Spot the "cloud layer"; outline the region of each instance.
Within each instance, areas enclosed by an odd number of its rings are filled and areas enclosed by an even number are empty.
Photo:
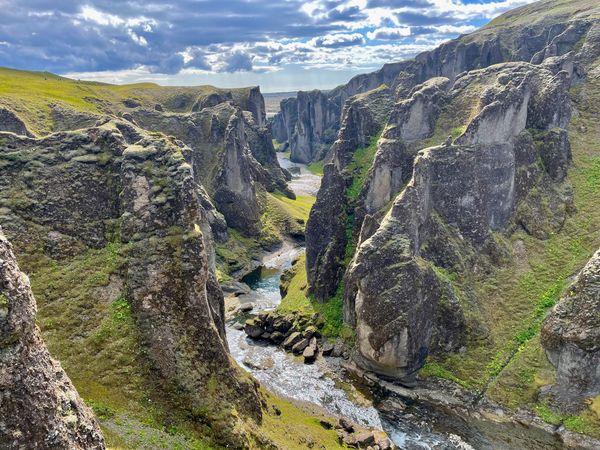
[[[124,72],[169,75],[185,73],[222,74],[244,72],[265,73],[283,70],[291,65],[313,70],[367,70],[390,61],[410,57],[458,34],[469,32],[505,10],[529,3],[533,0],[314,0],[306,2],[295,0],[272,1],[256,0],[181,0],[174,2],[159,0],[88,0],[84,1],[26,0],[0,0],[0,65],[29,69],[81,75],[92,72]]]

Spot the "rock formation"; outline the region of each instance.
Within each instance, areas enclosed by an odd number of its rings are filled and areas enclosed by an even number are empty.
[[[339,126],[339,119],[341,104],[330,101],[327,95],[320,91],[316,90],[308,92],[298,92],[297,97],[283,100],[281,104],[281,111],[275,118],[273,122],[274,138],[281,142],[289,142],[290,158],[293,162],[306,163],[324,158],[330,146],[333,142]]]
[[[0,107],[0,131],[12,132],[16,134],[22,135],[29,136],[30,134],[26,126],[22,120],[12,111],[4,107]]]
[[[366,176],[355,166],[354,153],[366,143],[347,138],[363,134],[349,99],[342,115],[343,126],[331,150],[332,165],[326,166],[325,177],[307,225],[307,272],[310,292],[324,302],[343,286],[345,293],[344,320],[356,328],[358,341],[357,362],[371,370],[410,382],[429,354],[454,352],[466,344],[466,325],[461,301],[446,277],[446,271],[462,273],[484,258],[493,259],[506,252],[496,241],[495,233],[510,233],[519,226],[537,239],[545,239],[560,230],[573,207],[571,190],[565,179],[572,156],[566,128],[572,114],[568,92],[572,82],[582,79],[584,70],[570,51],[593,28],[590,20],[579,19],[568,22],[539,22],[518,30],[509,24],[493,33],[486,28],[402,64],[395,76],[391,65],[374,74],[357,77],[335,94],[342,97],[356,89],[378,87],[380,82],[393,79],[390,90],[379,88],[367,93],[383,92],[397,101],[376,123],[385,125]],[[535,32],[541,34],[518,53],[507,52],[499,43],[520,42]],[[494,63],[520,59],[535,60],[536,64],[525,62]]]
[[[433,50],[421,53],[411,60],[387,64],[380,70],[372,73],[357,75],[348,82],[326,93],[312,92],[312,96],[325,96],[332,112],[337,108],[338,116],[334,121],[327,115],[314,115],[309,112],[310,104],[284,100],[281,105],[281,113],[274,117],[274,137],[281,142],[287,142],[292,154],[302,154],[302,163],[309,157],[322,159],[327,152],[327,145],[321,140],[313,139],[312,130],[337,129],[342,120],[340,114],[347,99],[359,93],[367,92],[384,84],[404,96],[415,86],[435,77],[445,77],[452,81],[463,72],[511,61],[524,61],[540,64],[545,58],[561,56],[569,52],[587,32],[591,24],[583,10],[576,19],[568,21],[562,16],[545,17],[544,12],[551,0],[546,0],[508,12],[503,23],[497,25],[494,21],[480,30],[445,43]],[[510,19],[521,15],[537,18],[527,23],[519,23]]]
[[[240,111],[230,118],[226,131],[223,161],[220,165],[216,181],[215,200],[218,208],[224,215],[230,225],[249,234],[256,234],[259,230],[260,211],[256,202],[256,194],[252,178],[252,170],[249,162],[250,150],[245,137],[244,121]]]
[[[239,422],[260,420],[261,410],[255,386],[239,372],[230,359],[224,337],[224,316],[223,297],[210,262],[212,245],[210,219],[215,214],[194,174],[191,149],[176,139],[148,133],[127,123],[111,121],[101,126],[35,139],[3,133],[1,147],[3,166],[0,181],[2,196],[2,225],[19,248],[48,248],[45,244],[53,233],[61,236],[68,253],[55,255],[63,258],[87,248],[101,248],[114,240],[128,246],[123,295],[131,306],[148,363],[161,390],[193,419],[210,423],[219,420],[213,431],[223,442],[242,447],[247,439]],[[209,388],[212,379],[218,379],[217,388]]]
[[[254,114],[244,112],[230,100],[205,107],[188,115],[167,113],[141,108],[131,111],[131,117],[135,124],[151,131],[159,131],[176,137],[192,148],[192,163],[197,182],[203,184],[214,199],[218,210],[223,214],[228,225],[246,234],[257,234],[259,230],[258,221],[260,217],[259,207],[254,184],[259,183],[269,191],[279,190],[289,195],[293,195],[287,186],[287,174],[279,167],[269,130],[257,122],[264,114],[264,106]],[[239,200],[235,208],[231,205]]]
[[[565,296],[560,301],[545,320],[542,330],[542,344],[550,361],[557,369],[556,381],[550,391],[554,405],[564,411],[577,413],[582,409],[586,401],[600,395],[600,251],[598,251],[581,271]]]
[[[320,191],[307,223],[307,263],[310,291],[317,299],[322,300],[332,296],[336,291],[343,273],[343,262],[348,242],[347,229],[349,214],[353,215],[353,206],[346,193],[349,176],[344,170],[351,161],[354,152],[357,148],[369,146],[371,139],[375,137],[383,127],[392,105],[389,89],[381,88],[365,94],[358,95],[349,100],[345,106],[344,119],[341,130],[332,150],[333,164],[326,165]]]
[[[36,325],[36,303],[30,288],[28,277],[20,271],[10,244],[0,228],[0,447],[8,449],[26,448],[105,449],[104,441],[98,425],[91,411],[84,403],[59,363],[51,357],[41,337],[40,331]]]
[[[436,267],[454,270],[468,266],[469,247],[475,252],[486,252],[483,247],[493,245],[493,232],[507,229],[514,220],[541,237],[560,227],[566,216],[570,199],[560,184],[562,179],[553,180],[552,173],[565,172],[569,159],[569,144],[561,136],[565,131],[547,134],[546,129],[560,130],[568,121],[570,104],[566,101],[558,111],[550,106],[556,98],[566,95],[568,73],[554,74],[545,68],[524,64],[509,64],[466,74],[457,80],[449,97],[458,98],[462,91],[472,91],[474,83],[490,83],[480,97],[478,114],[468,124],[464,133],[453,142],[421,151],[415,160],[412,178],[401,193],[375,233],[360,244],[346,276],[346,318],[356,326],[360,359],[363,365],[381,373],[408,378],[423,365],[425,357],[432,352],[457,350],[464,344],[462,311],[459,302],[443,277],[436,274]],[[547,168],[537,163],[546,150],[545,138],[554,139],[550,148],[560,148],[559,167]],[[532,195],[541,196],[555,207],[556,214],[545,214],[540,210],[522,212],[518,205],[533,204]]]

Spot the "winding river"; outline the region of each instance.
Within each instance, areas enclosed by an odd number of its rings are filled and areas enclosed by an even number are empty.
[[[375,406],[369,394],[363,394],[359,388],[343,375],[338,358],[320,357],[314,364],[308,365],[298,358],[274,346],[248,339],[243,331],[234,328],[236,318],[227,324],[227,338],[231,353],[240,366],[249,372],[268,389],[282,397],[301,402],[308,402],[318,405],[333,415],[346,417],[362,425],[384,429],[397,446],[403,449],[473,449],[456,436],[435,433],[425,425],[419,427],[404,421],[395,414],[384,413]],[[242,304],[251,302],[254,306],[252,314],[275,308],[281,300],[279,285],[281,274],[304,249],[292,242],[285,242],[280,249],[264,256],[261,267],[243,279],[251,288],[250,293],[237,297]],[[303,165],[294,163],[278,153],[279,164],[292,172],[293,178],[289,185],[297,195],[316,195],[321,179],[313,174]]]

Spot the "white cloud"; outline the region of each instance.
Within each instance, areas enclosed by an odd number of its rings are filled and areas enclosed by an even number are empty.
[[[384,27],[382,28],[378,28],[372,31],[367,33],[367,37],[371,40],[380,39],[399,39],[403,37],[407,37],[411,35],[411,27]]]
[[[144,37],[137,34],[131,29],[128,29],[127,32],[128,34],[134,42],[141,46],[148,46],[148,42],[147,41]]]
[[[353,33],[349,34],[343,33],[336,34],[332,34],[319,37],[313,39],[309,41],[312,45],[319,47],[333,47],[331,48],[357,45],[361,45],[365,43],[365,40],[363,35],[359,33]]]

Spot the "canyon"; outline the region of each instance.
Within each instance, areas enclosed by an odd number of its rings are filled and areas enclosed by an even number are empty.
[[[597,207],[600,194],[600,7],[592,0],[544,0],[507,12],[480,29],[405,61],[391,63],[334,89],[282,95],[279,112],[269,117],[260,88],[166,87],[148,83],[121,86],[77,81],[46,73],[0,70],[0,448],[294,448],[589,449],[600,447],[600,215]]]

